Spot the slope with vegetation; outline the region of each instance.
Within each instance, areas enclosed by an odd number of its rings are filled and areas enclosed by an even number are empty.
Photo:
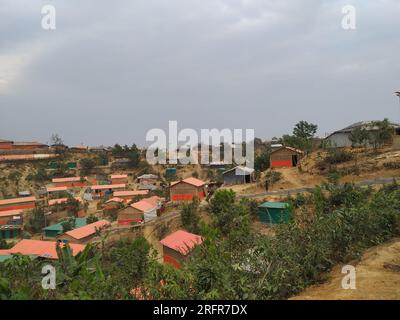
[[[28,298],[39,299],[168,299],[285,299],[301,291],[308,286],[324,280],[324,276],[335,264],[358,259],[367,248],[384,242],[400,234],[400,186],[396,184],[389,185],[376,192],[368,188],[360,188],[349,184],[342,186],[333,181],[316,188],[311,195],[289,199],[295,211],[295,217],[289,224],[276,226],[274,235],[259,234],[252,231],[251,223],[255,218],[256,207],[254,202],[246,199],[237,200],[234,192],[227,190],[217,191],[208,207],[209,222],[200,221],[195,225],[188,224],[188,228],[196,228],[205,239],[204,244],[196,248],[190,258],[179,270],[158,262],[155,253],[144,238],[121,241],[109,246],[105,240],[96,247],[89,245],[84,252],[73,258],[68,247],[59,250],[59,260],[52,263],[57,269],[57,290],[45,290],[41,288],[40,268],[46,262],[17,255],[0,264],[0,299]],[[196,214],[197,204],[184,208],[183,216],[189,217]]]

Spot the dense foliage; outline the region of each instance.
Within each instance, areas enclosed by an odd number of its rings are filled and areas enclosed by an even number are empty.
[[[298,122],[293,129],[293,135],[283,135],[279,142],[284,145],[294,147],[309,152],[312,148],[312,139],[317,131],[318,127],[316,124],[313,124],[303,120]]]
[[[199,223],[200,219],[199,214],[199,201],[195,198],[192,202],[185,204],[182,205],[181,212],[181,220],[183,228],[188,231],[194,233],[198,233],[199,231]]]
[[[84,158],[79,161],[80,168],[80,172],[81,176],[85,176],[90,174],[95,166],[96,166],[96,164],[94,160],[89,158]]]
[[[155,252],[144,238],[120,241],[110,246],[102,244],[97,247],[90,245],[79,255],[72,257],[69,247],[58,248],[59,260],[50,262],[57,270],[57,290],[45,290],[41,288],[41,266],[49,262],[18,255],[0,264],[0,299],[221,299],[284,299],[299,292],[309,285],[319,281],[332,266],[358,258],[365,249],[383,242],[400,234],[400,187],[396,184],[389,185],[376,192],[349,184],[327,183],[315,189],[313,193],[289,199],[295,211],[295,218],[289,223],[275,227],[275,236],[265,236],[250,230],[249,222],[255,210],[254,201],[236,199],[234,191],[218,190],[210,201],[209,213],[211,218],[211,224],[200,223],[199,232],[204,238],[203,244],[195,249],[180,270],[160,263]]]
[[[349,138],[352,143],[352,146],[372,146],[375,148],[377,148],[388,142],[391,138],[394,132],[394,130],[387,118],[382,121],[373,121],[370,125],[369,131],[367,128],[359,127],[355,129],[350,133]]]
[[[126,145],[123,147],[116,143],[112,149],[112,154],[116,157],[124,157],[129,159],[130,160],[129,165],[132,169],[138,167],[141,162],[141,152],[138,147],[134,144],[130,147]]]

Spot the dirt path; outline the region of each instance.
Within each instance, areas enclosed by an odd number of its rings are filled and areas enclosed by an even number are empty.
[[[356,289],[343,289],[341,285],[342,280],[345,275],[341,273],[342,265],[336,267],[330,272],[329,279],[326,283],[310,287],[300,294],[290,299],[299,300],[354,300],[358,299],[366,300],[370,299],[377,300],[383,299],[394,300],[400,300],[400,239],[398,238],[381,245],[371,248],[364,253],[359,263],[355,264],[356,270]]]

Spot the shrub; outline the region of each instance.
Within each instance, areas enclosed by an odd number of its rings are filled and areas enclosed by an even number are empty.
[[[383,164],[384,168],[389,169],[400,169],[400,162],[387,162]]]
[[[185,204],[182,205],[181,214],[181,220],[183,228],[184,228],[188,231],[194,233],[198,233],[199,229],[199,222],[200,220],[198,210],[199,206],[199,202],[196,198],[192,202]]]
[[[89,224],[90,224],[98,221],[99,219],[99,218],[91,214],[91,215],[88,216],[86,221],[88,225]]]
[[[266,180],[268,180],[270,184],[272,184],[279,181],[282,177],[282,173],[277,171],[271,170],[272,171],[268,171],[265,176]]]
[[[335,149],[330,149],[327,156],[325,157],[324,162],[328,163],[329,164],[337,164],[347,162],[353,159],[353,154],[345,150],[338,148],[333,148]]]

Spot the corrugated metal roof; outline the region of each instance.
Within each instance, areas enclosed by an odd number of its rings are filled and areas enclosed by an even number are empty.
[[[41,143],[37,142],[33,141],[35,142],[29,142],[21,141],[19,142],[13,142],[13,145],[18,146],[24,146],[26,145],[31,146],[29,145],[36,146],[45,146],[47,147],[48,145]]]
[[[190,184],[195,186],[198,187],[205,185],[205,182],[199,179],[192,177],[188,178],[187,178],[180,181],[176,181],[171,183],[171,186],[173,186],[177,184],[182,182]]]
[[[76,239],[81,239],[91,235],[95,233],[96,229],[100,229],[111,225],[109,221],[105,220],[100,220],[98,221],[79,228],[64,233]]]
[[[105,202],[107,203],[116,202],[120,203],[124,203],[125,201],[124,199],[116,197],[114,197]]]
[[[126,186],[126,184],[116,184],[112,185],[112,184],[110,185],[96,185],[89,187],[93,190],[99,190],[114,189],[125,188]]]
[[[271,151],[271,155],[272,154],[279,151],[283,149],[285,149],[295,152],[299,154],[304,154],[304,151],[301,150],[293,147],[288,146],[284,146],[275,150]]]
[[[113,195],[116,197],[131,196],[143,195],[147,195],[148,194],[148,190],[128,190],[126,191],[115,191]]]
[[[158,176],[153,174],[144,174],[140,176],[136,179],[158,179]]]
[[[19,253],[25,255],[31,255],[49,258],[50,259],[58,259],[56,248],[56,242],[52,241],[45,241],[26,239],[19,241],[13,248],[5,250],[9,253],[7,254]],[[85,245],[77,244],[70,243],[69,245],[71,249],[74,256],[85,249]],[[63,245],[61,243],[61,248]]]
[[[4,161],[21,160],[37,160],[41,159],[54,158],[58,156],[55,154],[30,154],[28,155],[4,155],[0,156],[0,161]]]
[[[138,187],[139,190],[155,190],[159,188],[155,185],[151,184],[140,184]]]
[[[35,197],[20,197],[22,198],[18,198],[6,199],[0,200],[0,206],[3,205],[14,204],[21,203],[37,201]]]
[[[112,179],[124,179],[128,177],[128,175],[126,174],[114,174],[109,177]]]
[[[130,206],[140,211],[145,212],[151,210],[155,208],[155,205],[143,199],[137,202],[131,204]]]
[[[53,178],[52,181],[54,183],[72,182],[80,182],[82,179],[81,177],[67,177],[63,178]],[[87,177],[84,177],[86,178],[82,178],[85,180],[87,180]]]
[[[89,147],[82,144],[80,144],[78,145],[72,146],[71,149],[74,149],[87,150],[88,148]]]
[[[161,202],[165,200],[165,198],[162,198],[157,196],[153,196],[148,198],[143,199],[143,201],[145,201],[154,206],[156,206]]]
[[[11,210],[1,211],[0,213],[0,217],[17,216],[22,214],[23,212],[23,210],[21,209],[17,209],[15,210]]]
[[[48,231],[58,231],[62,232],[63,230],[62,222],[55,224],[43,228],[43,230]],[[87,222],[87,218],[75,218],[75,228],[79,228],[85,226]]]
[[[254,172],[254,169],[247,167],[241,166],[237,166],[235,167],[230,169],[223,172],[222,174],[224,174],[232,171],[235,170],[235,174],[238,175],[243,175],[243,173],[248,174],[250,174]]]
[[[373,120],[369,121],[359,121],[352,124],[342,129],[335,131],[327,137],[329,137],[336,133],[346,133],[351,132],[356,129],[359,128],[365,129],[368,130],[375,130],[378,128],[373,124],[376,122],[382,122],[379,120]],[[390,125],[395,128],[400,128],[400,124],[391,122]]]
[[[58,199],[52,199],[48,200],[48,205],[50,206],[52,205],[66,203],[68,200],[68,198],[60,198]],[[74,199],[80,202],[84,202],[83,201],[80,197],[74,197]]]
[[[193,234],[183,230],[179,230],[166,237],[160,241],[163,245],[180,253],[183,255],[187,255],[194,246],[202,243],[203,241],[201,236]]]
[[[66,187],[48,187],[46,188],[47,192],[57,192],[66,191],[69,189]]]

